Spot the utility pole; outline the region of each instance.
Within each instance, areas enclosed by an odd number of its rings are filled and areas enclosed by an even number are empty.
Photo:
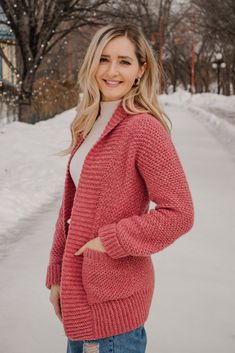
[[[195,65],[195,39],[194,34],[193,32],[192,43],[192,52],[191,57],[192,55],[191,71],[191,94],[195,94]]]
[[[196,59],[195,52],[195,14],[193,14],[192,33],[192,43],[191,64],[191,93],[192,95],[195,94],[196,91],[195,86],[195,63]]]
[[[160,42],[159,40],[160,48],[160,55],[159,59],[160,63],[160,66],[163,72],[163,56],[164,38],[164,18],[161,14],[160,20],[159,31]],[[160,92],[162,95],[163,91],[164,85],[162,74],[161,77],[160,88]]]

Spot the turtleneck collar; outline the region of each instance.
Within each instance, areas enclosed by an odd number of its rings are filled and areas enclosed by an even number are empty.
[[[100,101],[100,116],[103,118],[107,117],[105,118],[111,117],[111,116],[119,104],[122,100],[123,99],[118,99],[120,100],[106,101]]]

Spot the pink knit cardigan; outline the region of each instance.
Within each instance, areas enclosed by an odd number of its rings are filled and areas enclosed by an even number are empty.
[[[120,103],[113,114],[99,139],[91,149],[85,159],[77,188],[75,186],[69,171],[69,164],[73,155],[83,140],[82,135],[71,153],[67,165],[63,196],[52,244],[46,278],[46,286],[49,290],[52,284],[60,284],[60,296],[64,330],[66,336],[73,340],[94,340],[127,332],[144,324],[148,317],[155,284],[155,275],[151,256],[165,248],[191,229],[194,221],[194,208],[188,183],[182,166],[170,136],[155,117],[147,113],[142,113],[133,115],[127,114]],[[99,236],[107,252],[102,252],[87,248],[79,257],[73,254],[89,240]],[[150,199],[156,204],[155,208],[149,210]],[[71,217],[70,225],[66,222]]]

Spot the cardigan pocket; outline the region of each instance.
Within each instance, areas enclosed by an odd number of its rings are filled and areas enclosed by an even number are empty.
[[[153,287],[154,279],[154,270],[151,258],[150,256],[140,257],[129,256],[118,259],[111,258],[107,253],[87,248],[83,251],[82,280],[85,292],[86,292],[88,303],[91,304],[100,303],[104,301],[126,298],[132,295],[136,292],[145,290]]]

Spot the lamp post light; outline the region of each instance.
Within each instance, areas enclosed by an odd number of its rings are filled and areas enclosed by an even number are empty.
[[[220,94],[221,83],[220,85],[221,68],[222,69],[224,69],[226,67],[226,63],[223,61],[223,57],[221,53],[219,52],[217,53],[216,53],[212,63],[212,67],[213,69],[217,69],[217,93]]]

